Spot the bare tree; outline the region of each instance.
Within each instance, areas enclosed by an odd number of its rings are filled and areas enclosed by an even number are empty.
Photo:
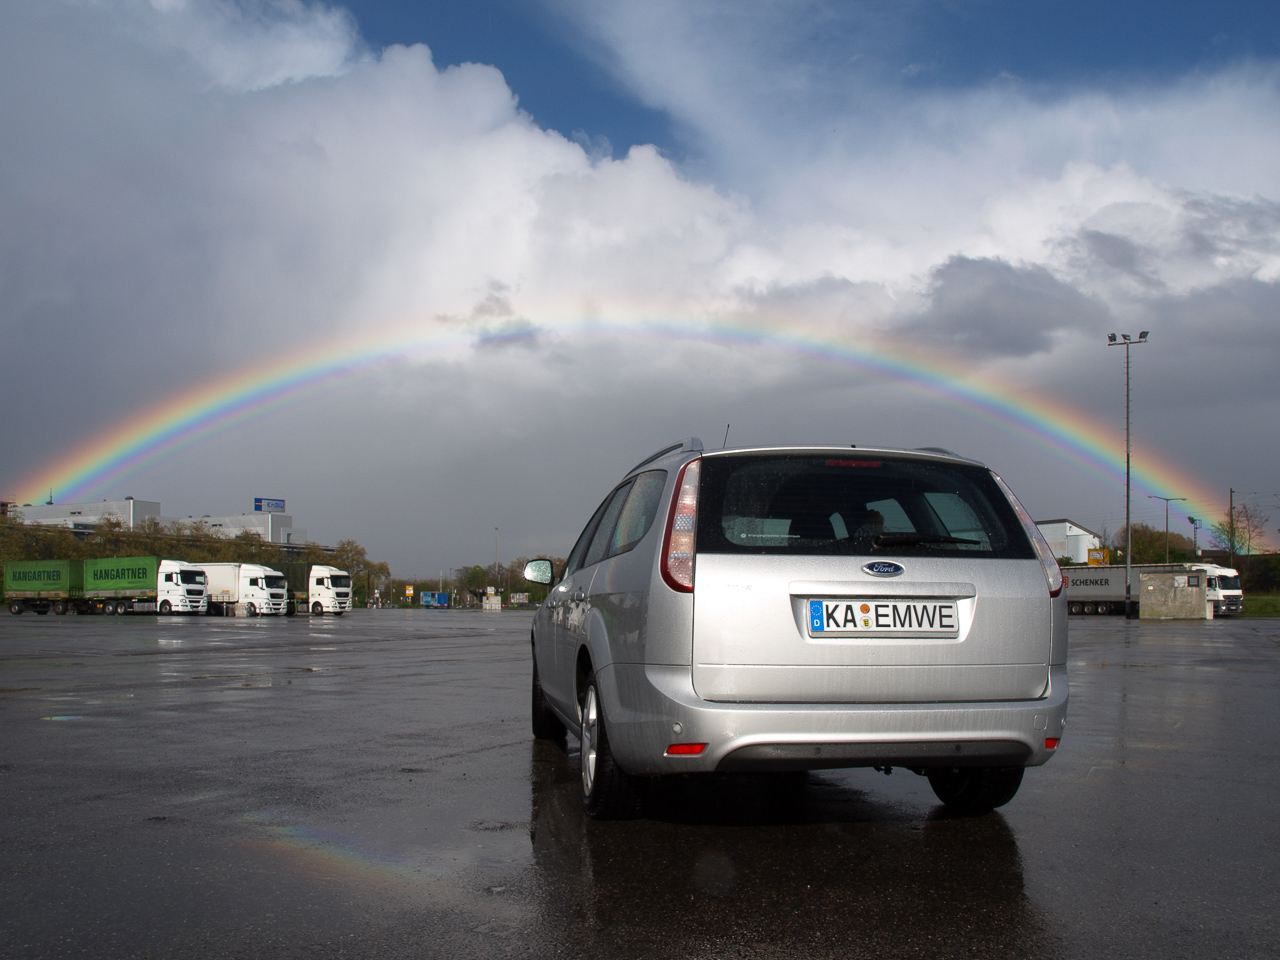
[[[1211,542],[1219,548],[1227,550],[1234,554],[1247,556],[1262,548],[1265,544],[1266,523],[1271,519],[1256,505],[1244,503],[1227,512],[1222,519],[1209,525],[1208,534]]]

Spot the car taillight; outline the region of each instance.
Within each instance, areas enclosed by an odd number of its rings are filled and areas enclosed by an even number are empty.
[[[668,516],[663,545],[661,572],[666,583],[677,591],[691,592],[693,588],[698,487],[700,474],[700,459],[695,459],[684,465],[677,478],[673,504]]]
[[[1063,574],[1047,542],[1031,517],[1004,481],[993,472],[993,477],[1016,512],[1030,539],[1043,568],[1051,597],[1058,597],[1067,584],[1067,576]]]

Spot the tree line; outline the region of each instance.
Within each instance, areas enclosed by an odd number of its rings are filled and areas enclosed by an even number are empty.
[[[1240,571],[1245,592],[1270,593],[1280,591],[1280,556],[1268,552],[1267,527],[1270,517],[1255,504],[1244,503],[1202,528],[1200,548],[1211,548],[1234,556],[1235,567]],[[1141,523],[1132,523],[1132,563],[1137,564],[1152,564],[1166,562],[1166,530]],[[1203,558],[1196,556],[1196,544],[1191,537],[1170,530],[1167,537],[1169,563],[1194,562]],[[1126,539],[1126,528],[1122,527],[1110,537],[1104,530],[1101,536],[1103,543],[1111,549],[1111,564],[1123,564]],[[1228,565],[1229,561],[1224,559],[1222,565]]]
[[[478,605],[491,586],[507,603],[512,593],[528,593],[532,604],[540,604],[548,594],[549,586],[530,583],[523,579],[524,568],[531,558],[520,557],[508,564],[475,565],[456,568],[434,578],[398,579],[391,580],[391,592],[387,597],[398,605],[418,605],[423,592],[447,592],[450,597],[450,603],[459,606]],[[551,558],[556,570],[563,570],[564,558]],[[409,585],[415,587],[412,601],[407,600],[406,589]]]

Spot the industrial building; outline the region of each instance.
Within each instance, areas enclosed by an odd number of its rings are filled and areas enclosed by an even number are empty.
[[[161,520],[161,503],[152,501],[141,501],[130,497],[120,501],[105,501],[90,503],[46,504],[13,506],[10,513],[27,524],[64,527],[76,532],[87,533],[104,520],[112,518],[119,520],[125,528],[134,529],[149,519]]]
[[[10,513],[27,524],[64,527],[78,534],[87,534],[100,522],[110,519],[118,520],[125,528],[135,529],[151,518],[165,525],[173,522],[202,523],[214,533],[231,539],[246,531],[256,533],[265,541],[286,546],[308,544],[307,530],[293,527],[293,517],[283,512],[284,500],[255,499],[255,512],[226,516],[189,516],[184,518],[166,517],[162,515],[160,502],[138,500],[128,496],[125,500],[67,504],[11,505]]]
[[[1056,557],[1070,557],[1073,563],[1086,564],[1089,560],[1089,550],[1097,550],[1102,548],[1102,541],[1100,536],[1068,519],[1057,519],[1046,521],[1037,521],[1036,524]]]

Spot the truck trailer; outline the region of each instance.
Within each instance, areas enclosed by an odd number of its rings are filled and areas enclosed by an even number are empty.
[[[294,562],[282,564],[288,583],[289,600],[287,614],[292,615],[298,612],[308,612],[319,617],[327,612],[339,617],[352,607],[351,577],[347,571],[328,565]]]
[[[213,615],[255,617],[261,615],[284,615],[287,607],[287,583],[284,573],[259,564],[227,562],[202,564],[209,583],[209,597],[208,614]]]
[[[1125,567],[1115,566],[1064,566],[1061,571],[1069,578],[1066,593],[1069,614],[1123,614],[1125,606]],[[1142,573],[1184,573],[1204,576],[1208,602],[1212,602],[1214,616],[1229,616],[1243,611],[1243,598],[1238,570],[1209,563],[1132,565],[1130,582],[1135,613],[1139,611],[1139,585]]]
[[[145,556],[83,560],[13,561],[5,564],[5,591],[11,613],[18,614],[28,610],[41,614],[62,614],[205,613],[207,603],[205,575],[200,567],[180,561]]]

